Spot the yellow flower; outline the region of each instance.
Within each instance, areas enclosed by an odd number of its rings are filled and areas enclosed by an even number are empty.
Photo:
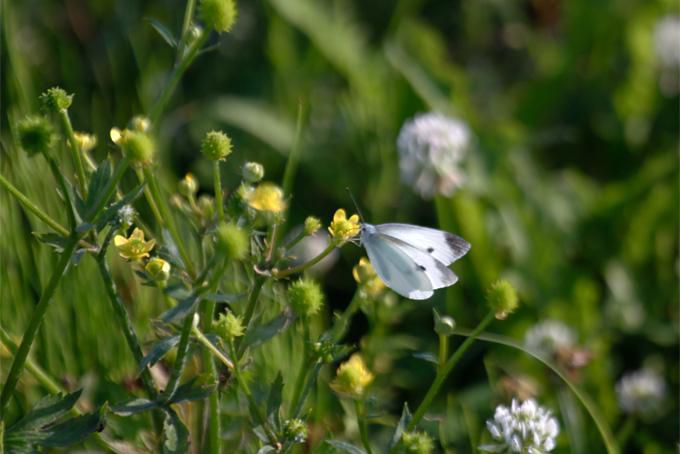
[[[373,299],[378,297],[386,288],[385,284],[376,273],[372,265],[366,257],[362,257],[357,265],[353,268],[352,273],[355,280],[359,285],[362,292],[364,292],[367,298]]]
[[[367,368],[360,354],[354,353],[349,360],[340,365],[336,373],[336,377],[330,386],[338,393],[357,398],[362,396],[366,388],[374,380],[374,376]]]
[[[144,232],[136,227],[128,239],[121,235],[116,235],[114,238],[114,244],[118,250],[121,257],[130,260],[136,261],[149,256],[149,253],[153,248],[155,244],[155,240],[145,241]]]
[[[88,152],[96,146],[97,142],[97,137],[91,134],[83,132],[74,132],[74,136],[77,143],[82,152]]]
[[[282,213],[287,207],[287,206],[282,189],[271,183],[263,183],[247,193],[246,199],[249,206],[259,211],[267,211],[273,213]]]
[[[337,240],[346,241],[358,235],[361,229],[358,215],[354,214],[347,219],[345,209],[338,209],[335,213],[333,219],[328,229],[332,237]]]
[[[162,282],[167,281],[170,275],[171,266],[168,262],[158,257],[154,257],[149,261],[145,267],[145,270],[153,280]]]

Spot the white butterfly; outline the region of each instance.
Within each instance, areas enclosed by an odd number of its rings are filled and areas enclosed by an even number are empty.
[[[462,238],[447,232],[435,229],[406,224],[392,223],[376,225],[362,223],[360,239],[367,252],[370,261],[376,272],[385,284],[397,293],[410,299],[421,300],[431,297],[436,289],[447,287],[457,283],[458,277],[447,266],[466,254],[472,246]]]

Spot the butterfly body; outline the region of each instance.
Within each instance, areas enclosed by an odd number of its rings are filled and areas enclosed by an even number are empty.
[[[458,278],[448,266],[468,252],[471,244],[461,238],[446,231],[406,224],[392,223],[375,225],[362,222],[360,239],[376,272],[386,285],[399,294],[410,299],[421,300],[431,297],[436,289],[447,287],[456,283]]]

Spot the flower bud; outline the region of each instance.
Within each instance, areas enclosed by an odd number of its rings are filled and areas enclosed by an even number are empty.
[[[245,330],[241,316],[236,316],[231,312],[227,312],[227,314],[220,314],[220,315],[214,326],[215,333],[227,341],[231,341],[237,337],[243,336]]]
[[[217,250],[221,253],[228,259],[233,260],[241,260],[247,256],[249,245],[248,236],[244,230],[234,224],[222,222],[216,229]]]
[[[48,112],[57,113],[63,110],[67,110],[71,106],[73,95],[66,94],[66,91],[58,87],[50,88],[40,95],[40,101],[44,111]]]
[[[211,196],[207,195],[201,195],[198,199],[197,204],[202,216],[206,219],[212,219],[215,209],[214,200]]]
[[[373,375],[367,368],[360,354],[356,353],[351,356],[349,360],[341,364],[337,370],[336,377],[331,384],[332,389],[340,394],[346,395],[354,398],[358,398],[362,397],[366,389],[374,379]]]
[[[39,153],[48,153],[55,140],[54,130],[50,123],[45,118],[38,116],[28,116],[17,123],[17,130],[20,147],[31,157]]]
[[[316,282],[310,279],[302,278],[291,285],[288,290],[288,300],[295,313],[303,317],[309,317],[318,313],[323,304],[324,296],[320,287]]]
[[[294,443],[304,443],[307,438],[307,427],[304,421],[297,419],[286,420],[284,424],[284,428],[283,432],[285,439],[290,440]]]
[[[317,217],[310,216],[305,219],[304,224],[304,229],[305,235],[310,236],[315,234],[322,226],[321,222]]]
[[[496,318],[500,320],[504,319],[516,309],[518,305],[518,297],[515,288],[507,280],[501,279],[491,284],[487,291],[487,301],[492,310],[494,310],[496,314]]]
[[[158,257],[154,257],[149,261],[145,267],[145,270],[147,273],[154,281],[163,282],[167,281],[170,275],[171,266],[168,262]]]
[[[236,20],[237,12],[236,4],[234,0],[202,0],[200,4],[200,17],[208,28],[213,29],[218,33],[227,32],[231,29]]]
[[[433,309],[434,317],[435,331],[438,335],[447,337],[452,335],[455,329],[456,322],[452,317],[444,315],[445,316],[440,316],[438,312]]]
[[[232,143],[230,138],[224,133],[220,131],[211,131],[206,134],[201,145],[201,151],[208,159],[215,160],[224,160],[232,151]]]
[[[401,439],[405,452],[409,454],[430,454],[434,449],[433,441],[427,433],[423,432],[404,432]]]
[[[195,177],[191,173],[187,173],[184,178],[180,181],[178,189],[179,193],[184,196],[191,199],[193,198],[198,190],[198,183]]]
[[[97,142],[97,137],[94,135],[82,132],[74,132],[74,136],[77,144],[80,150],[85,153],[90,151],[96,146]]]
[[[253,162],[248,162],[243,165],[242,172],[243,179],[247,182],[252,183],[256,183],[262,180],[264,176],[264,168],[261,163]]]
[[[143,165],[147,165],[152,163],[155,155],[155,145],[152,139],[145,133],[137,131],[124,130],[122,136],[118,142],[124,153],[132,162]]]
[[[150,127],[150,119],[145,116],[141,115],[137,115],[130,120],[130,126],[134,131],[141,132],[145,133],[149,131]]]

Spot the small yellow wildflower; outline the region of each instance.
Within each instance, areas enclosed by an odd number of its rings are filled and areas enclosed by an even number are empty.
[[[144,232],[136,227],[128,239],[121,235],[116,235],[114,238],[114,244],[118,250],[121,257],[130,260],[136,261],[149,256],[149,253],[153,248],[155,244],[155,240],[145,241]]]
[[[367,368],[360,354],[354,353],[349,360],[340,365],[336,373],[336,377],[331,386],[334,391],[352,397],[358,398],[363,396],[365,389],[374,380],[374,376]]]
[[[362,257],[357,265],[353,267],[352,273],[355,280],[359,285],[363,293],[369,298],[373,299],[378,297],[386,288],[385,284],[376,273],[370,262],[366,257]]]
[[[153,280],[161,282],[167,281],[170,275],[171,266],[168,262],[158,257],[154,257],[149,261],[145,267],[145,270]]]
[[[263,183],[247,193],[247,202],[249,206],[259,211],[265,211],[273,213],[282,213],[287,207],[287,206],[282,189],[274,184],[270,183]]]
[[[344,241],[348,240],[358,235],[361,229],[358,215],[354,214],[348,218],[346,217],[346,213],[344,209],[338,209],[335,213],[332,221],[328,229],[332,237],[337,240]]]
[[[82,152],[88,152],[96,146],[97,142],[97,137],[91,134],[83,132],[74,132],[74,136],[77,143]]]

